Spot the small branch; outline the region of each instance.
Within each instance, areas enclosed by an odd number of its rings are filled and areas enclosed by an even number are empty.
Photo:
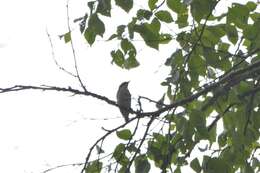
[[[255,97],[256,92],[255,94],[255,92],[251,94],[250,99],[246,107],[246,114],[244,114],[248,117],[247,118],[244,128],[244,136],[246,136],[247,129],[250,122],[250,120],[252,112],[253,105]],[[259,80],[255,85],[254,87],[257,87],[259,84]]]
[[[157,116],[164,112],[165,112],[174,108],[180,106],[184,105],[213,90],[229,81],[229,87],[233,86],[240,82],[241,81],[252,77],[255,73],[259,73],[260,71],[260,61],[258,61],[246,67],[230,73],[222,78],[218,81],[209,85],[207,85],[201,90],[183,99],[175,101],[175,102],[160,109],[155,111],[149,112],[141,112],[135,111],[131,109],[126,109],[130,112],[128,113],[136,114],[136,117],[129,119],[132,121],[138,118],[146,117],[150,117],[155,115]],[[121,108],[115,101],[111,100],[106,97],[89,91],[85,89],[85,91],[82,91],[68,87],[68,88],[52,86],[43,85],[39,86],[21,85],[16,85],[11,87],[5,88],[0,88],[0,93],[3,93],[15,91],[28,90],[30,89],[46,91],[46,90],[55,91],[60,91],[72,93],[77,95],[81,95],[90,96],[98,99],[104,101],[109,104]]]
[[[210,131],[216,124],[220,119],[221,118],[229,111],[229,109],[235,105],[237,104],[235,103],[230,104],[227,108],[226,108],[222,114],[217,115],[213,122],[207,127],[207,130]]]
[[[205,28],[206,28],[209,17],[212,15],[212,12],[220,1],[221,0],[216,1],[216,2],[212,8],[209,13],[206,17],[200,33],[197,40],[196,40],[191,49],[191,50],[186,57],[185,63],[183,64],[187,64],[192,54],[195,50],[199,42],[200,42],[204,32]]]
[[[75,89],[74,89],[70,87],[67,88],[54,86],[43,85],[39,86],[21,85],[16,85],[11,87],[5,88],[0,88],[0,93],[12,92],[16,91],[29,90],[34,90],[51,91],[59,91],[71,93],[77,95],[81,95],[90,96],[100,100],[104,101],[109,104],[115,106],[119,107],[115,101],[111,100],[104,96],[92,92],[85,90],[87,91],[82,91]],[[135,111],[131,111],[132,114]]]
[[[93,150],[96,145],[101,141],[102,141],[106,139],[106,137],[115,132],[119,129],[122,128],[135,119],[133,118],[131,119],[127,122],[111,130],[106,130],[107,133],[101,137],[90,147],[87,157],[86,157],[84,165],[81,171],[81,173],[84,173],[84,171],[87,166],[87,165],[89,162],[90,157]]]
[[[238,67],[240,66],[238,65],[240,65],[248,58],[260,51],[260,48],[258,48],[256,49],[251,52],[250,52],[243,56],[238,56],[242,58],[242,60],[240,61],[231,68],[224,74],[219,77],[219,78],[223,78],[224,77],[234,70]]]
[[[73,163],[71,164],[65,164],[56,166],[43,171],[43,172],[40,173],[46,173],[60,168],[72,166],[81,166],[85,164],[83,163]],[[99,160],[104,159],[110,156],[111,155],[113,154],[111,153],[109,154],[108,154],[98,159],[101,159]],[[94,162],[95,160],[91,161],[89,162]]]
[[[52,56],[54,62],[58,68],[71,76],[76,77],[78,77],[76,75],[71,72],[70,72],[63,67],[59,64],[55,57],[54,48],[51,38],[51,37],[47,30],[46,31],[47,35],[50,43]]]
[[[136,152],[134,154],[131,160],[130,161],[128,167],[127,165],[127,169],[126,172],[130,172],[131,165],[132,165],[134,160],[136,157],[138,153],[139,150],[140,152],[141,146],[142,146],[144,141],[145,141],[147,135],[150,127],[152,123],[156,117],[155,114],[154,117],[153,115],[147,125],[146,129],[139,145]]]
[[[84,164],[85,163],[74,163],[70,164],[65,164],[56,166],[48,169],[40,173],[46,173],[60,168],[72,166],[74,167],[75,166],[80,166]]]
[[[147,100],[152,103],[159,104],[161,106],[168,106],[166,104],[160,103],[158,102],[160,101],[156,101],[151,99],[147,97],[141,96],[139,96],[138,100],[141,99],[139,100],[143,99]]]
[[[157,6],[156,7],[154,10],[155,13],[165,2],[165,0],[164,0]]]
[[[81,86],[85,92],[87,91],[86,88],[83,83],[79,74],[77,59],[75,50],[73,40],[71,36],[71,42],[70,40],[72,52],[73,54],[74,63],[74,67],[76,72],[76,76]],[[67,0],[67,6],[66,4],[67,14],[67,27],[70,34],[71,34],[70,20],[69,15],[69,0]]]

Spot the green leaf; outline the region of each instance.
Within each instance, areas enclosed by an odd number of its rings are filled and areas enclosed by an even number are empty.
[[[133,0],[115,0],[117,6],[121,7],[121,8],[127,12],[128,12],[132,9],[133,5]]]
[[[69,32],[64,35],[64,39],[65,43],[67,43],[71,41],[71,32]]]
[[[181,173],[181,170],[179,166],[177,166],[177,167],[174,171],[174,173]]]
[[[206,120],[205,116],[203,112],[198,110],[192,110],[191,114],[190,115],[190,120],[191,124],[195,127],[198,132],[199,136],[200,134],[199,138],[206,139],[209,137],[208,131],[206,127]]]
[[[118,49],[117,51],[111,51],[111,55],[113,59],[112,62],[112,63],[115,62],[116,64],[117,65],[121,67],[123,67],[124,61],[125,61],[124,56],[121,50]]]
[[[128,169],[127,171],[127,166],[123,166],[119,169],[118,173],[129,173]]]
[[[213,5],[216,2],[213,0],[193,0],[191,4],[191,13],[193,17],[198,23],[207,16],[208,16],[212,9]]]
[[[179,0],[167,0],[167,4],[168,8],[169,8],[173,11],[179,14],[179,13],[183,13],[187,11],[187,9],[186,5]]]
[[[173,38],[172,35],[168,34],[160,34],[160,42],[158,43],[163,44],[168,44],[172,39]]]
[[[230,171],[230,167],[224,160],[217,158],[211,158],[207,157],[206,159],[204,156],[203,163],[203,171],[209,173],[229,173]]]
[[[118,37],[118,35],[117,34],[113,34],[106,40],[108,41],[112,40]]]
[[[135,158],[135,163],[134,161],[135,165],[135,173],[147,173],[149,172],[151,167],[149,162],[148,161],[147,157],[145,155],[141,155]]]
[[[247,7],[250,11],[254,11],[257,7],[257,4],[255,2],[249,1],[249,3],[248,1],[246,5]]]
[[[226,31],[224,29],[225,25],[221,24],[217,25],[215,25],[207,26],[207,30],[213,35],[214,35],[217,40],[217,42],[219,42],[221,38],[222,37],[226,35]]]
[[[97,14],[96,13],[91,15],[89,20],[88,22],[88,26],[89,30],[90,30],[96,34],[96,35],[100,35],[102,38],[105,31],[105,27],[104,23],[100,20]]]
[[[218,44],[222,36],[224,36],[226,34],[224,30],[223,30],[221,26],[212,26],[208,27],[204,30],[203,35],[201,39],[204,45],[208,47],[213,47],[217,44]]]
[[[148,5],[151,11],[155,9],[156,7],[156,3],[159,1],[157,0],[149,0],[148,3]]]
[[[216,142],[217,134],[217,125],[215,125],[210,129],[209,133],[210,137],[209,135],[209,141],[211,144],[215,142]]]
[[[124,65],[126,69],[129,69],[134,68],[139,66],[139,62],[136,60],[135,56],[130,53],[128,58],[125,60],[125,64]]]
[[[216,51],[209,48],[203,48],[203,55],[206,60],[206,64],[207,64],[215,68],[220,68],[220,63],[219,65],[220,60],[219,56],[216,52]]]
[[[230,41],[235,45],[237,43],[238,37],[238,33],[236,27],[232,25],[228,25],[228,23],[225,27],[226,33],[227,31],[227,36],[229,40]]]
[[[123,39],[121,42],[121,47],[125,54],[127,54],[129,52],[133,52],[135,56],[136,52],[136,50],[133,44],[127,39]]]
[[[129,38],[132,39],[134,38],[135,26],[136,26],[137,18],[133,18],[131,22],[127,25],[128,28]]]
[[[195,172],[200,173],[202,168],[201,167],[198,159],[196,158],[192,160],[190,164],[191,167]]]
[[[188,26],[188,20],[187,22],[188,17],[188,13],[179,13],[177,19],[176,24],[178,24],[178,27],[181,28]]]
[[[250,17],[255,23],[259,18],[260,20],[260,13],[254,12],[256,13],[252,13],[251,12]]]
[[[132,135],[131,131],[128,129],[123,129],[125,130],[117,131],[116,133],[119,138],[125,140],[127,140],[131,139]]]
[[[182,28],[188,26],[188,21],[187,23],[188,15],[188,10],[186,5],[179,0],[167,0],[167,4],[168,8],[169,8],[173,11],[179,15],[177,15],[177,19],[176,23],[178,24],[179,28]]]
[[[243,31],[244,37],[250,41],[249,48],[251,50],[252,50],[256,49],[260,47],[260,34],[259,30],[260,26],[260,20],[257,20],[253,25],[249,25],[245,26]]]
[[[182,50],[180,49],[178,49],[173,53],[172,54],[166,61],[165,64],[167,66],[171,66],[175,67],[176,66],[180,66],[178,67],[182,66],[183,62],[184,62],[184,58],[182,52]]]
[[[218,45],[218,50],[221,50],[219,52],[220,54],[224,54],[224,57],[228,55],[228,53],[227,55],[230,45],[230,44],[224,42],[220,42]]]
[[[231,8],[229,8],[227,16],[227,22],[228,24],[233,23],[237,26],[237,27],[242,28],[246,27],[248,23],[249,11],[249,9],[244,5],[242,5],[237,3],[233,3]]]
[[[219,147],[224,147],[227,143],[227,133],[228,132],[224,131],[218,136],[218,144],[221,146]]]
[[[130,160],[126,157],[125,152],[125,145],[123,144],[118,144],[115,149],[113,153],[113,156],[117,162],[118,163],[123,166],[127,166],[127,165],[129,161]]]
[[[123,39],[121,42],[121,47],[124,52],[125,56],[126,56],[124,64],[124,67],[127,69],[135,68],[135,67],[139,66],[139,64],[137,60],[136,59],[136,50],[133,44],[127,39]]]
[[[252,160],[252,166],[253,168],[260,167],[260,163],[258,159],[259,158],[253,157]]]
[[[103,163],[97,160],[94,161],[88,164],[86,168],[85,169],[85,173],[100,173],[101,172]]]
[[[157,12],[156,11],[155,15],[158,19],[164,22],[169,23],[173,22],[173,19],[171,15],[168,11],[164,10],[162,10]]]
[[[110,18],[111,14],[110,12],[111,10],[111,0],[99,0],[98,3],[97,9],[97,13],[99,13],[105,16],[109,16]]]
[[[139,9],[137,12],[137,18],[140,20],[144,19],[149,20],[153,13],[150,11],[142,9]]]
[[[95,42],[96,34],[94,31],[89,28],[87,28],[84,33],[84,36],[88,43],[91,45]]]
[[[132,152],[137,152],[137,154],[140,150],[139,151],[136,145],[136,142],[133,142],[132,144],[131,142],[129,146],[128,144],[127,151]]]
[[[154,31],[152,32],[159,33],[161,26],[161,24],[157,18],[154,18],[149,26],[150,26],[150,28]]]
[[[206,63],[204,59],[200,56],[196,54],[193,54],[190,58],[189,63],[188,61],[189,73],[192,75],[202,75],[202,76],[206,75]]]
[[[146,44],[147,45],[153,48],[158,50],[159,46],[159,42],[160,36],[158,30],[158,26],[156,22],[156,24],[154,23],[151,24],[146,23],[139,25],[135,25],[135,31],[139,33],[144,40]]]
[[[255,173],[254,169],[249,165],[251,164],[246,164],[244,168],[244,170],[243,168],[241,173]]]

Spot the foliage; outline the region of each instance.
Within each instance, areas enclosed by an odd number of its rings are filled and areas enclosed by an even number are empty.
[[[142,128],[118,130],[125,125],[115,128],[117,137],[126,143],[117,144],[112,155],[116,166],[112,168],[119,172],[129,172],[131,167],[135,167],[135,172],[148,172],[152,170],[151,164],[158,168],[163,172],[181,172],[182,167],[189,166],[196,172],[216,173],[221,172],[231,173],[236,171],[245,172],[254,172],[260,169],[260,163],[256,153],[260,146],[259,142],[260,116],[260,84],[260,21],[259,4],[252,1],[246,1],[242,4],[234,3],[227,7],[221,0],[147,0],[145,8],[135,9],[135,0],[98,0],[88,2],[87,14],[79,20],[80,29],[87,42],[91,45],[95,43],[97,36],[103,37],[108,25],[103,21],[104,17],[110,17],[112,21],[111,10],[120,8],[122,13],[128,13],[133,16],[130,22],[117,26],[117,30],[109,36],[108,41],[114,40],[120,43],[120,48],[111,51],[112,61],[119,67],[128,69],[137,68],[139,64],[136,48],[135,39],[142,39],[147,46],[158,51],[163,44],[175,44],[175,49],[165,62],[165,66],[171,69],[170,73],[161,84],[167,88],[165,100],[169,100],[170,104],[159,106],[157,111],[148,113],[137,111],[131,111],[137,116],[128,122],[133,124],[133,120],[149,117],[150,121],[146,125],[142,139],[135,139],[135,132]],[[102,163],[102,159],[89,163],[90,151],[83,170],[87,173],[102,171],[101,165],[114,163]],[[150,125],[158,118],[165,123],[161,126],[164,126],[160,132],[149,132]],[[162,25],[174,29],[175,33],[164,31]],[[64,37],[66,42],[70,42],[70,31]],[[110,132],[97,142],[103,141]],[[200,147],[201,143],[207,144],[205,148]]]

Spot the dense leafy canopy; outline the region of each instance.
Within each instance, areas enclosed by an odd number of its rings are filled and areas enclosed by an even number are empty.
[[[97,36],[103,37],[107,25],[104,21],[104,16],[113,18],[111,11],[118,7],[125,13],[132,15],[132,20],[125,24],[125,20],[108,39],[120,42],[120,48],[111,51],[112,61],[117,65],[125,69],[137,68],[139,64],[134,39],[142,39],[148,47],[158,50],[161,45],[174,42],[176,46],[164,65],[172,69],[170,73],[161,84],[167,87],[166,97],[171,104],[162,104],[158,107],[158,111],[149,113],[135,112],[139,119],[146,117],[150,118],[142,138],[135,138],[135,133],[138,128],[133,130],[127,129],[119,130],[115,133],[122,142],[115,147],[112,155],[112,159],[105,163],[100,159],[90,163],[87,157],[86,165],[83,170],[87,173],[95,173],[100,172],[104,169],[113,169],[117,172],[126,172],[134,170],[138,173],[145,173],[157,167],[163,172],[182,172],[182,167],[189,166],[196,172],[217,173],[231,173],[236,171],[249,173],[259,171],[260,165],[258,151],[260,147],[259,140],[260,128],[260,14],[258,3],[253,1],[245,1],[241,3],[233,3],[229,6],[224,5],[221,0],[145,0],[145,8],[134,8],[135,0],[98,0],[88,2],[88,8],[85,16],[79,19],[80,29],[89,45],[94,44]],[[158,118],[164,122],[161,132],[149,132],[150,125]],[[174,29],[175,33],[166,32],[161,28],[165,26]],[[66,43],[70,41],[70,32],[64,35]]]

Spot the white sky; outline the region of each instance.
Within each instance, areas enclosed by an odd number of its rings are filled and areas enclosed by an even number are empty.
[[[52,167],[63,164],[83,162],[89,147],[103,132],[100,127],[104,126],[109,129],[123,122],[117,109],[91,97],[73,96],[65,93],[33,91],[24,91],[20,92],[0,94],[0,172],[38,173]],[[56,57],[60,64],[73,72],[73,61],[70,46],[59,40],[58,35],[67,32],[65,0],[25,0],[21,1],[15,0],[1,0],[0,5],[0,87],[6,87],[18,84],[38,85],[43,84],[67,87],[78,87],[78,81],[59,70],[52,59],[51,50],[46,32],[47,28],[53,40]],[[121,82],[131,80],[130,90],[135,99],[139,94],[154,99],[159,99],[165,90],[159,84],[168,72],[160,67],[169,55],[165,50],[173,50],[173,47],[162,47],[160,53],[151,49],[145,50],[141,47],[137,48],[139,54],[138,59],[142,65],[138,68],[130,71],[123,70],[111,64],[110,50],[117,47],[117,43],[100,41],[91,48],[76,35],[76,47],[79,64],[80,73],[87,87],[91,91],[108,97],[114,100],[117,88]],[[73,2],[71,6],[71,19],[82,16],[85,12],[86,2],[82,0]],[[55,173],[73,173],[70,167],[53,171]],[[106,121],[94,121],[86,118],[117,118]],[[156,73],[157,69],[161,73]]]
[[[33,91],[24,91],[0,95],[0,135],[1,139],[0,146],[0,172],[38,173],[48,168],[62,164],[83,162],[90,145],[103,133],[101,125],[109,129],[123,122],[117,109],[91,97],[72,96],[65,93]],[[46,32],[47,28],[53,40],[56,57],[60,64],[73,72],[73,61],[70,46],[59,40],[58,35],[67,32],[66,17],[66,1],[60,0],[53,1],[49,0],[26,0],[22,1],[12,0],[0,0],[0,19],[1,23],[0,34],[0,87],[7,87],[16,84],[38,85],[43,84],[69,87],[67,86],[78,87],[78,81],[59,70],[52,59],[50,44]],[[167,56],[162,59],[155,56],[160,54],[152,49],[148,54],[139,48],[140,63],[149,65],[149,68],[142,66],[137,69],[130,71],[123,70],[110,64],[111,58],[109,52],[118,45],[107,46],[111,43],[100,41],[92,49],[77,37],[76,46],[80,72],[86,85],[89,90],[108,97],[114,100],[117,88],[122,81],[131,80],[130,89],[134,97],[140,95],[147,96],[153,99],[159,99],[164,89],[160,87],[162,73],[156,73]],[[71,17],[81,17],[84,13],[85,1],[76,1],[71,6]],[[85,118],[117,118],[107,121],[92,121]],[[72,173],[70,168],[64,168],[52,172]]]

